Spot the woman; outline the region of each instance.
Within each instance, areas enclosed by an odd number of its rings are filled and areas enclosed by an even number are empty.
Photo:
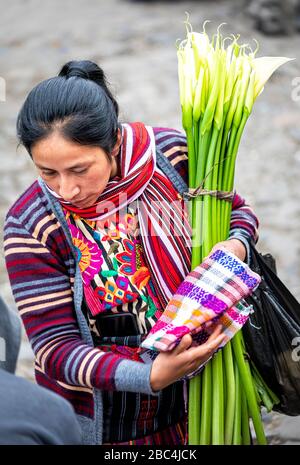
[[[190,231],[188,225],[179,234],[175,234],[186,221],[185,203],[173,184],[176,176],[184,187],[187,173],[186,139],[181,133],[172,129],[152,128],[139,123],[121,125],[118,121],[118,106],[107,86],[103,72],[95,63],[88,61],[73,61],[64,65],[58,76],[39,83],[29,94],[18,116],[17,131],[20,142],[24,145],[38,170],[39,177],[9,210],[5,226],[5,252],[8,271],[15,298],[36,358],[35,365],[37,382],[60,394],[73,404],[82,427],[83,442],[89,444],[182,444],[186,442],[186,417],[182,376],[193,371],[211,355],[223,339],[220,329],[216,330],[207,342],[199,347],[191,347],[191,337],[187,334],[173,351],[158,356],[152,364],[144,364],[139,356],[138,347],[161,314],[168,301],[188,272],[190,264]],[[222,244],[244,261],[248,240],[257,238],[257,218],[239,195],[234,195],[230,239]],[[163,172],[158,165],[158,159],[165,167]],[[169,219],[168,232],[164,227]]]

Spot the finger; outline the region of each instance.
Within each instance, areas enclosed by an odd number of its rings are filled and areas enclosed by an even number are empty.
[[[211,352],[215,351],[220,345],[224,340],[226,336],[223,333],[219,335],[214,339],[209,341],[209,340],[203,345],[205,345],[207,350]]]
[[[207,338],[207,342],[209,342],[214,339],[220,334],[222,333],[223,328],[222,324],[218,324],[211,334],[210,335],[208,339]]]
[[[208,339],[209,340],[213,339],[223,332],[223,328],[224,330],[222,323],[217,323],[219,324],[213,323],[216,325],[213,331],[210,335]]]
[[[218,348],[224,340],[225,336],[226,337],[224,333],[217,335],[214,339],[209,339],[204,343],[199,346],[200,347],[191,348],[190,351],[193,351],[192,358],[200,358],[204,356],[213,354]]]
[[[190,334],[187,334],[183,336],[180,342],[176,348],[174,349],[174,353],[178,354],[183,352],[189,348],[191,346],[192,342],[192,338]]]

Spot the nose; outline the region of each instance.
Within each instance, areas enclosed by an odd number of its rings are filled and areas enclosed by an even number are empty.
[[[74,184],[71,180],[62,178],[60,181],[59,191],[59,195],[65,200],[68,201],[72,201],[80,192],[80,188]]]

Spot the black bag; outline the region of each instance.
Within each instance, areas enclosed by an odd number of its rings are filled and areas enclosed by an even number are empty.
[[[251,259],[250,268],[262,276],[262,282],[252,296],[246,299],[255,308],[243,329],[243,333],[247,351],[265,382],[280,399],[280,403],[274,406],[273,410],[289,415],[300,415],[300,304],[277,276],[274,258],[270,254],[264,255],[260,254],[252,243],[251,248]]]

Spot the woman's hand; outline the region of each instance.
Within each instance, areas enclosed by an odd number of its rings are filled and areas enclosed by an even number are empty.
[[[192,337],[188,334],[184,336],[178,345],[172,351],[162,352],[157,356],[153,363],[150,376],[150,383],[153,391],[157,391],[164,388],[197,369],[201,365],[211,357],[223,340],[225,335],[221,334],[222,326],[219,325],[204,344],[197,347],[190,347],[192,343]]]
[[[244,245],[240,240],[233,238],[218,243],[213,247],[210,253],[212,253],[219,248],[224,248],[235,255],[242,261],[244,261],[246,257],[246,249]]]

